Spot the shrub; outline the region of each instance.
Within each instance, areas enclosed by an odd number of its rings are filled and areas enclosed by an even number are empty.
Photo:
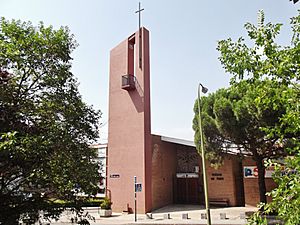
[[[105,197],[100,205],[101,209],[111,209],[112,202],[111,201],[109,198]]]

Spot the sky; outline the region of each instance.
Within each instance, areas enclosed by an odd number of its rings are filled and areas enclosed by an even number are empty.
[[[189,140],[193,140],[192,120],[194,116],[193,107],[197,94],[198,83],[202,83],[212,92],[229,85],[230,74],[226,74],[218,59],[219,54],[216,49],[218,41],[229,38],[236,40],[240,37],[245,37],[249,44],[244,24],[248,22],[257,24],[257,11],[263,9],[265,13],[265,22],[282,23],[283,27],[277,40],[280,45],[289,45],[291,39],[290,18],[296,15],[300,6],[300,2],[294,4],[288,0],[216,0],[212,1],[196,0],[142,0],[141,5],[144,10],[142,14],[142,26],[146,27],[150,32],[151,116],[152,133],[165,136]],[[85,102],[102,112],[100,134],[102,143],[107,140],[108,108],[109,58],[110,50],[133,33],[138,29],[138,15],[134,13],[138,8],[138,0],[14,0],[0,0],[0,15],[8,19],[19,19],[23,21],[30,21],[36,26],[40,20],[46,25],[51,25],[55,28],[62,26],[68,26],[80,46],[72,53],[73,61],[72,71],[79,83],[79,90]]]

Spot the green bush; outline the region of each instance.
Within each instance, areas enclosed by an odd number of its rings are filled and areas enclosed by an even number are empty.
[[[74,207],[80,205],[82,207],[97,207],[104,201],[103,199],[95,198],[90,198],[88,199],[78,199],[78,200],[74,202],[75,201],[66,201],[58,199],[53,201],[53,203],[56,207],[60,207],[65,208]]]
[[[111,209],[112,202],[111,201],[109,198],[105,197],[102,201],[102,203],[100,205],[101,209]]]

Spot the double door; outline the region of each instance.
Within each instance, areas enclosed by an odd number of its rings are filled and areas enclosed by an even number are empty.
[[[203,186],[199,178],[176,178],[175,187],[175,203],[180,204],[203,204],[204,202],[204,197]]]

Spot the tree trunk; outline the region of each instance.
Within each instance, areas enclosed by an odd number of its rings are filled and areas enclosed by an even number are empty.
[[[256,160],[256,164],[258,171],[258,180],[259,190],[260,198],[260,202],[266,203],[267,202],[266,193],[265,176],[265,169],[264,162],[262,157],[257,157]]]

